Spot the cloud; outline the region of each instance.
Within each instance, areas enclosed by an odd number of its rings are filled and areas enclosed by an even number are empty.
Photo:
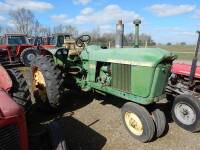
[[[81,15],[88,15],[94,12],[94,9],[89,7],[86,7],[88,8],[83,8],[85,9],[81,10]]]
[[[165,28],[159,28],[155,29],[155,32],[160,33],[167,33],[171,35],[172,36],[173,34],[174,37],[179,36],[187,36],[185,37],[191,36],[189,37],[197,35],[196,34],[196,32],[192,30],[189,30],[185,28],[177,27],[167,27]]]
[[[46,2],[37,0],[4,0],[4,2],[0,2],[0,12],[6,12],[8,11],[17,9],[22,8],[26,8],[31,10],[44,11],[51,9],[54,7],[51,3]]]
[[[55,15],[51,16],[52,20],[54,20],[56,22],[62,22],[68,19],[67,15],[65,14],[58,14],[60,15]]]
[[[100,28],[101,33],[111,33],[116,32],[114,30],[116,29],[112,27],[114,26],[110,25],[101,25],[100,27],[99,25],[99,30]]]
[[[0,16],[0,24],[4,24],[6,20],[6,18],[2,16]]]
[[[200,17],[200,10],[196,10],[193,16],[193,18],[199,19]]]
[[[191,28],[183,27],[178,27],[180,26],[175,27],[171,26],[173,27],[163,27],[153,28],[150,30],[146,30],[145,33],[152,36],[153,39],[157,42],[162,43],[166,43],[170,42],[175,44],[176,43],[185,42],[189,44],[194,44],[196,43],[197,35],[195,30]]]
[[[161,4],[157,4],[150,6],[148,9],[153,13],[160,17],[174,16],[177,15],[188,13],[193,11],[196,7],[195,5],[177,5]]]
[[[118,21],[116,20],[122,19],[124,23],[129,23],[133,21],[133,20],[137,18],[141,18],[140,15],[139,15],[133,11],[125,10],[120,7],[121,6],[115,5],[109,5],[105,7],[101,10],[97,11],[92,10],[94,11],[91,14],[91,9],[83,9],[79,15],[73,18],[67,18],[67,15],[65,15],[65,18],[61,18],[60,15],[55,15],[50,18],[52,18],[54,22],[58,23],[73,24],[77,25],[88,24],[92,24],[100,26],[100,25],[104,25],[108,24],[115,23]]]
[[[74,4],[79,4],[86,5],[92,1],[93,0],[73,0]]]

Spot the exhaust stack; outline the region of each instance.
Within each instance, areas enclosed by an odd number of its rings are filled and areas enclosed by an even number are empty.
[[[117,24],[116,25],[116,31],[115,46],[117,48],[123,48],[123,44],[124,30],[124,23],[123,25],[122,20],[119,20]]]
[[[137,19],[133,21],[133,24],[135,24],[135,31],[134,42],[134,46],[135,48],[139,48],[139,25],[141,24],[141,20],[139,19]]]

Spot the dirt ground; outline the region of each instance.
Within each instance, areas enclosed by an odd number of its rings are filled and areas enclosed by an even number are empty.
[[[165,111],[167,118],[168,126],[164,135],[160,139],[155,139],[149,143],[142,143],[136,140],[130,136],[124,127],[122,123],[121,118],[120,107],[125,103],[121,100],[110,96],[91,95],[85,94],[78,92],[70,92],[65,95],[63,101],[63,105],[59,112],[55,114],[48,114],[44,112],[40,111],[33,111],[33,114],[31,114],[31,120],[32,124],[37,123],[46,123],[53,120],[58,119],[64,130],[64,134],[67,141],[68,146],[70,150],[101,150],[99,149],[108,150],[162,150],[196,150],[200,149],[200,133],[190,133],[182,129],[175,124],[172,120],[169,114],[170,112],[170,107],[160,107]]]

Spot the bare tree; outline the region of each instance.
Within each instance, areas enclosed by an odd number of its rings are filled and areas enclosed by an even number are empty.
[[[58,25],[53,27],[53,32],[56,33],[64,33],[64,28],[62,24]]]
[[[36,26],[38,27],[39,23],[35,18],[35,17],[32,11],[29,10],[24,8],[22,8],[20,9],[14,10],[9,12],[9,15],[11,19],[16,27],[16,31],[22,33],[30,35],[34,32],[35,32],[37,31],[34,31]]]
[[[16,31],[11,27],[7,26],[5,29],[6,34],[7,33],[12,33]]]
[[[156,44],[153,40],[151,36],[150,35],[142,34],[141,34],[139,38],[140,38],[140,45],[143,46],[146,44],[149,46],[152,46]],[[133,46],[134,44],[135,35],[132,33],[128,33],[130,34],[126,34],[124,37],[124,42],[125,46]]]
[[[0,27],[0,34],[2,34],[4,30],[4,29],[1,25]]]
[[[41,23],[40,25],[39,21],[36,20],[33,24],[33,30],[32,35],[37,36],[39,36],[41,28]]]
[[[78,29],[77,31],[76,27],[70,25],[68,25],[66,26],[65,27],[66,34],[67,33],[71,34],[75,37],[79,36],[78,35]]]

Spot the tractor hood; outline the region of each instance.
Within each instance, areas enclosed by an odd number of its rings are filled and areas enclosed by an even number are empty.
[[[106,62],[116,63],[132,65],[146,66],[153,67],[160,63],[161,61],[166,60],[170,60],[172,61],[177,57],[172,53],[163,49],[157,48],[119,48],[103,49],[99,46],[93,45],[89,46],[88,45],[85,49],[81,54],[81,58],[84,60],[90,60]]]

